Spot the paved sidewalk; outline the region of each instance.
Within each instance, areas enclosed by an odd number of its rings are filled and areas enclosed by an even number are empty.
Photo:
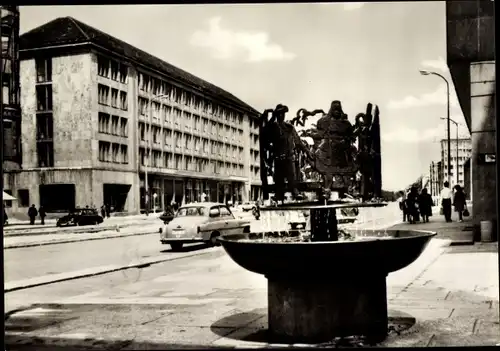
[[[118,228],[106,229],[98,232],[64,233],[53,233],[42,235],[33,236],[29,235],[21,236],[7,236],[3,238],[4,245],[4,249],[13,249],[18,248],[38,246],[58,244],[92,240],[98,240],[116,238],[138,235],[144,235],[158,233],[161,226],[161,222],[156,223],[147,223],[139,227],[136,225]]]
[[[22,234],[33,235],[33,233],[39,233],[41,234],[56,231],[60,232],[61,231],[74,230],[81,227],[56,227],[56,220],[46,220],[46,225],[41,225],[38,218],[35,225],[29,225],[29,223],[22,222],[22,224],[10,224],[4,227],[4,235]],[[149,216],[139,215],[105,218],[102,224],[95,226],[84,226],[87,227],[112,226],[120,225],[121,226],[151,222],[156,222],[161,221],[159,218],[160,214],[150,214]]]
[[[21,344],[30,345],[31,349],[50,349],[56,347],[82,347],[86,349],[118,349],[122,350],[179,348],[238,347],[263,348],[277,346],[298,347],[334,345],[278,345],[269,343],[265,333],[267,326],[267,286],[265,277],[247,271],[236,265],[221,248],[210,253],[210,258],[182,264],[180,259],[177,266],[158,268],[163,274],[149,273],[151,277],[135,283],[108,289],[90,291],[86,294],[43,304],[27,310],[11,314],[6,321],[5,345],[19,349]],[[420,258],[409,266],[387,276],[389,316],[414,316],[417,322],[399,334],[391,332],[386,341],[379,345],[385,347],[429,346],[492,346],[500,342],[498,291],[498,243],[481,243],[469,246],[449,246],[450,239],[433,239]],[[440,226],[440,222],[427,224],[427,231]]]

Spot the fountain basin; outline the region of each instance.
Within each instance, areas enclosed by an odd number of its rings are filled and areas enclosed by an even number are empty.
[[[270,335],[277,341],[296,343],[315,343],[328,341],[341,336],[364,336],[376,343],[386,339],[388,322],[386,280],[387,274],[402,269],[416,260],[436,233],[427,231],[379,230],[349,230],[350,233],[362,240],[346,241],[287,242],[282,243],[253,241],[251,234],[226,235],[220,238],[220,242],[230,257],[240,266],[250,271],[265,275],[268,280],[268,321]]]

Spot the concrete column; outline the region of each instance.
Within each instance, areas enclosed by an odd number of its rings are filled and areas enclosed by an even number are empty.
[[[472,211],[474,228],[476,240],[480,237],[479,228],[481,221],[496,221],[496,163],[485,163],[485,154],[496,154],[495,92],[495,66],[493,61],[473,63],[470,65],[471,107],[471,131],[472,147],[471,168],[472,196],[474,200]]]
[[[165,178],[162,177],[161,180],[161,190],[159,195],[161,195],[161,203],[162,211],[166,210],[165,209]]]

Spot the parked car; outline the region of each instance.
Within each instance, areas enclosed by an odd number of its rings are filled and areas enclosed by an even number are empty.
[[[173,219],[167,224],[160,228],[160,242],[163,244],[170,244],[172,250],[176,251],[181,249],[184,243],[203,242],[213,246],[218,244],[217,238],[224,235],[246,233],[250,232],[250,223],[248,220],[236,219],[226,204],[205,202],[186,205],[180,208]]]
[[[93,208],[78,208],[69,212],[69,214],[59,218],[56,224],[59,227],[63,226],[80,225],[78,226],[87,225],[92,225],[99,224],[103,222],[103,217],[99,215],[97,209]]]
[[[251,211],[253,211],[256,207],[255,203],[249,202],[247,202],[243,204],[242,203],[241,207],[244,212]]]

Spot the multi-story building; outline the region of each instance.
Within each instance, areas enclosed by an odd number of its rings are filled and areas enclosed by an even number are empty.
[[[173,201],[178,203],[199,201],[203,192],[209,201],[245,201],[259,196],[260,182],[259,138],[258,123],[259,112],[229,93],[124,42],[70,17],[56,19],[26,33],[20,37],[22,128],[22,144],[23,160],[21,172],[11,178],[7,173],[5,189],[9,189],[21,199],[14,210],[23,210],[31,203],[44,205],[47,210],[66,210],[74,206],[110,204],[117,211],[136,213],[149,203],[161,208]]]
[[[20,78],[18,50],[19,42],[19,10],[18,6],[6,5],[0,5],[0,13],[1,23],[0,27],[1,47],[0,58],[1,56],[0,81],[1,90],[0,98],[2,126],[2,148],[3,154],[2,165],[4,171],[14,171],[20,168],[21,162],[20,133],[21,123],[20,90],[19,85]]]
[[[441,163],[443,166],[443,173],[445,178],[449,180],[451,186],[457,185],[457,171],[458,173],[458,184],[463,187],[464,187],[465,182],[470,180],[465,178],[464,166],[466,162],[470,157],[472,152],[472,143],[470,138],[460,138],[458,139],[451,139],[450,144],[451,157],[450,172],[450,179],[448,179],[448,171],[447,156],[448,154],[447,139],[443,139],[440,141],[441,147]],[[458,149],[458,155],[457,152],[457,147]]]
[[[430,185],[430,194],[435,197],[439,195],[444,183],[442,161],[437,161],[439,162],[431,162],[430,169],[430,177],[429,181]]]

